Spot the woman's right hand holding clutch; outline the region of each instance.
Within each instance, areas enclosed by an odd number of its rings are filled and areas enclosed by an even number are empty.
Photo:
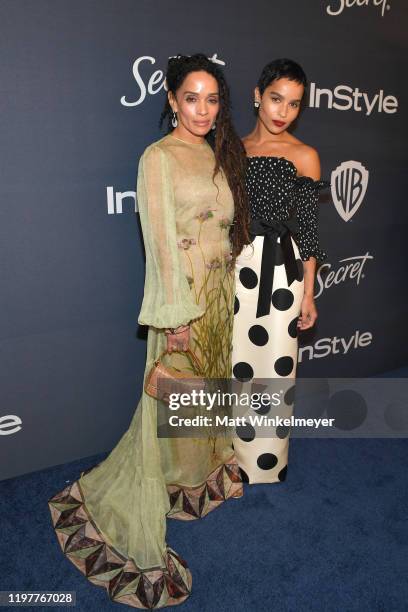
[[[165,333],[167,337],[167,350],[170,354],[174,351],[185,351],[189,348],[190,334],[190,325],[184,325],[177,328],[166,329]]]

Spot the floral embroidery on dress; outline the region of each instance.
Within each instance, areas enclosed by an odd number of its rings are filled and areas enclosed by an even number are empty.
[[[234,289],[233,259],[231,254],[228,232],[233,220],[220,208],[210,209],[206,207],[193,217],[196,221],[195,229],[197,233],[195,237],[182,237],[177,244],[185,259],[185,268],[186,276],[195,304],[206,304],[206,311],[204,315],[192,323],[192,348],[202,361],[205,375],[210,378],[226,378],[230,376],[230,368]],[[211,244],[218,245],[215,251],[208,248],[208,240],[211,236]],[[192,245],[197,247],[193,250],[189,250]]]
[[[220,219],[219,223],[219,227],[222,229],[228,229],[232,224],[232,220],[229,219],[225,217],[224,217]]]
[[[224,260],[226,265],[226,269],[231,272],[234,268],[234,264],[233,257],[231,252],[224,254]]]
[[[193,238],[185,238],[183,239],[177,243],[178,248],[180,248],[186,250],[190,248],[190,246],[195,245],[196,245],[196,240]]]
[[[210,270],[215,270],[221,268],[222,265],[220,259],[218,258],[214,258],[216,259],[212,259],[209,263],[206,263],[206,267]]]
[[[214,216],[214,215],[211,209],[207,209],[207,210],[200,212],[196,217],[201,223]]]

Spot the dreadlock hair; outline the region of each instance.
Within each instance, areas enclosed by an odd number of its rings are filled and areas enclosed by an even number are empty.
[[[206,135],[206,139],[214,151],[215,159],[214,178],[221,169],[225,175],[234,199],[234,220],[230,230],[230,237],[233,261],[238,256],[244,246],[250,243],[249,230],[249,209],[245,184],[246,166],[247,166],[245,149],[232,124],[229,89],[221,68],[200,52],[191,56],[178,56],[169,59],[166,77],[167,88],[175,96],[188,74],[199,71],[205,71],[216,79],[219,91],[220,108],[217,116],[216,131],[212,130]],[[167,97],[160,119],[160,128],[167,118],[168,133],[174,129],[171,123],[172,110]]]

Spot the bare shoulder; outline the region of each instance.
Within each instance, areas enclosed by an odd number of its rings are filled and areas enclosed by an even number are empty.
[[[296,160],[295,164],[299,175],[311,177],[315,180],[319,180],[321,175],[321,170],[319,154],[315,148],[309,145],[300,142],[296,146]]]
[[[251,149],[253,149],[254,145],[252,137],[252,134],[249,134],[241,138],[242,143],[248,155],[249,154],[251,153]]]

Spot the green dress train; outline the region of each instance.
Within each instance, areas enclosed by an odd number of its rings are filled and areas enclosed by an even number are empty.
[[[166,517],[188,520],[201,518],[228,498],[242,496],[242,485],[230,438],[157,438],[157,408],[155,400],[144,392],[129,428],[107,458],[49,500],[53,524],[63,552],[92,583],[106,588],[111,599],[138,608],[155,608],[182,603],[191,591],[191,575],[185,561],[165,543]],[[222,170],[213,178],[215,156],[208,143],[189,144],[169,134],[146,149],[139,163],[137,195],[146,253],[146,272],[143,302],[138,322],[149,326],[145,377],[153,362],[166,347],[165,329],[191,323],[190,346],[202,362],[205,375],[210,378],[226,378],[231,376],[234,275],[231,265],[229,230],[234,214],[233,198]],[[174,353],[169,359],[174,366],[187,358]]]

